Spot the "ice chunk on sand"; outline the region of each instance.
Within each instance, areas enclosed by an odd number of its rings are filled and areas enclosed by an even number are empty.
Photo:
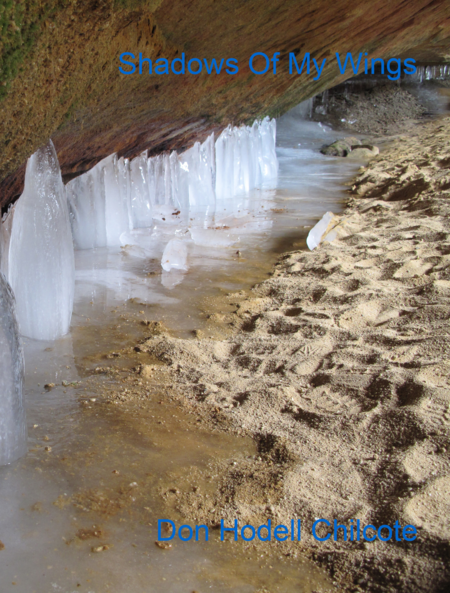
[[[18,327],[15,315],[15,306],[13,293],[3,274],[0,271],[0,466],[10,463],[18,458],[26,452],[26,446],[27,432],[24,408],[22,398],[22,389],[24,370],[23,354],[20,342]]]
[[[69,332],[74,294],[74,250],[68,208],[57,156],[53,145],[50,140],[47,145],[41,148],[31,156],[27,163],[24,192],[16,204],[12,228],[9,255],[9,280],[16,298],[16,312],[21,334],[34,339],[45,340],[53,340]]]
[[[161,263],[162,267],[165,271],[169,271],[173,269],[178,270],[188,270],[187,261],[187,246],[185,242],[178,239],[171,239],[165,247],[162,257]]]
[[[327,231],[330,223],[334,218],[334,214],[331,212],[326,212],[321,219],[310,231],[306,240],[308,248],[311,250],[315,249],[320,243],[324,235]]]

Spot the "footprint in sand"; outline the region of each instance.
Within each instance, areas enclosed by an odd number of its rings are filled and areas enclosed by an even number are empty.
[[[408,502],[405,507],[405,514],[414,526],[421,527],[429,533],[440,538],[450,539],[450,476],[445,476],[434,481],[423,491]]]
[[[417,277],[422,277],[426,272],[430,270],[433,266],[432,264],[423,262],[421,259],[414,259],[401,266],[393,275],[392,277],[396,279],[407,279]]]
[[[304,410],[318,414],[333,415],[348,414],[353,415],[362,412],[361,404],[351,397],[341,393],[335,393],[328,387],[321,386],[308,391],[307,394],[302,395],[300,399],[300,405]]]
[[[378,318],[382,310],[382,306],[380,302],[376,300],[363,302],[356,307],[345,312],[339,319],[339,326],[345,329],[354,330],[362,329],[368,326],[373,326]]]
[[[418,415],[422,418],[426,426],[431,429],[436,431],[447,430],[450,426],[450,402],[436,397],[424,399],[419,406],[417,411]]]
[[[449,460],[441,455],[436,454],[434,445],[428,441],[418,443],[408,450],[403,461],[403,465],[406,472],[414,482],[422,482],[440,474],[447,474],[450,468]]]

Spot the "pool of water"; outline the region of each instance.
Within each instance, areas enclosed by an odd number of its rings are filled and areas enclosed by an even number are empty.
[[[265,591],[332,591],[332,583],[307,560],[282,557],[276,545],[254,546],[219,541],[215,530],[209,542],[175,542],[169,551],[156,546],[158,518],[182,519],[161,494],[188,484],[194,470],[202,470],[204,491],[214,487],[216,460],[230,461],[257,453],[252,440],[209,430],[174,402],[162,400],[157,388],[150,387],[145,405],[125,409],[105,403],[104,394],[127,380],[120,373],[112,378],[95,371],[107,362],[123,370],[136,365],[140,356],[131,349],[128,357],[114,358],[113,352],[135,344],[145,333],[145,321],[161,321],[176,336],[188,337],[208,325],[207,315],[219,295],[247,289],[267,277],[279,253],[304,247],[308,229],[327,210],[340,211],[345,195],[344,186],[359,166],[344,160],[324,157],[317,150],[340,135],[320,124],[302,121],[297,108],[278,121],[279,182],[276,189],[255,191],[251,195],[226,202],[218,229],[206,237],[207,246],[189,243],[188,271],[161,272],[161,254],[169,239],[184,231],[160,220],[151,231],[142,231],[140,244],[120,249],[89,250],[76,252],[76,298],[70,335],[54,342],[25,341],[26,376],[25,387],[29,433],[29,453],[12,466],[0,468],[0,541],[1,590],[22,593],[76,592],[105,593],[223,591],[250,592]]]

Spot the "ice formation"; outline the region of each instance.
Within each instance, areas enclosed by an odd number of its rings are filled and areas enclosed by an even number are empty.
[[[168,153],[149,158],[145,152],[130,161],[113,155],[98,163],[92,170],[68,183],[66,188],[70,210],[75,246],[81,249],[123,245],[129,242],[134,230],[153,227],[155,222],[202,228],[214,228],[218,210],[223,211],[222,203],[259,187],[272,188],[277,177],[278,165],[275,149],[276,141],[276,121],[267,119],[255,122],[253,126],[227,127],[214,143],[214,135],[210,135],[203,143],[198,143],[183,153]]]
[[[0,271],[4,273],[5,278],[8,278],[8,271],[9,249],[11,235],[13,216],[14,218],[14,207],[12,206],[4,216],[0,222]]]
[[[331,212],[326,212],[321,219],[310,231],[308,235],[306,240],[308,248],[311,250],[315,249],[320,243],[323,237],[327,230],[330,223],[334,219],[334,214]]]
[[[22,399],[22,389],[24,370],[23,356],[19,336],[18,326],[16,321],[14,299],[13,293],[3,274],[0,271],[0,465],[8,464],[17,459],[26,452],[26,446],[27,432],[24,407]]]
[[[179,239],[171,239],[166,246],[163,253],[161,261],[162,269],[168,272],[173,269],[178,270],[187,270],[187,247],[185,242]]]
[[[41,148],[30,157],[27,164],[24,191],[15,206],[9,249],[8,266],[8,277],[16,298],[16,311],[21,334],[34,339],[43,340],[54,340],[68,332],[71,320],[74,294],[74,255],[72,235],[66,198],[57,157],[53,144],[50,140],[47,145]]]

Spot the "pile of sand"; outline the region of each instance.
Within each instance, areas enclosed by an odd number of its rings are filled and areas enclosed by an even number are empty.
[[[445,591],[450,578],[448,559],[450,536],[450,151],[450,118],[418,127],[415,137],[402,137],[358,175],[345,216],[354,233],[340,240],[322,245],[314,252],[299,251],[283,255],[271,278],[255,288],[250,299],[231,294],[230,300],[236,303],[236,313],[222,320],[239,328],[228,340],[184,340],[159,335],[139,346],[164,364],[153,371],[152,378],[202,408],[227,416],[232,430],[252,435],[258,443],[260,456],[220,467],[221,477],[214,497],[202,498],[201,492],[179,492],[177,507],[190,520],[217,524],[221,518],[257,524],[270,518],[281,524],[300,517],[307,526],[319,517],[346,522],[359,518],[362,524],[414,524],[419,530],[417,542],[317,542],[305,531],[302,544],[284,544],[285,554],[307,553],[325,566],[344,589],[354,591]]]

